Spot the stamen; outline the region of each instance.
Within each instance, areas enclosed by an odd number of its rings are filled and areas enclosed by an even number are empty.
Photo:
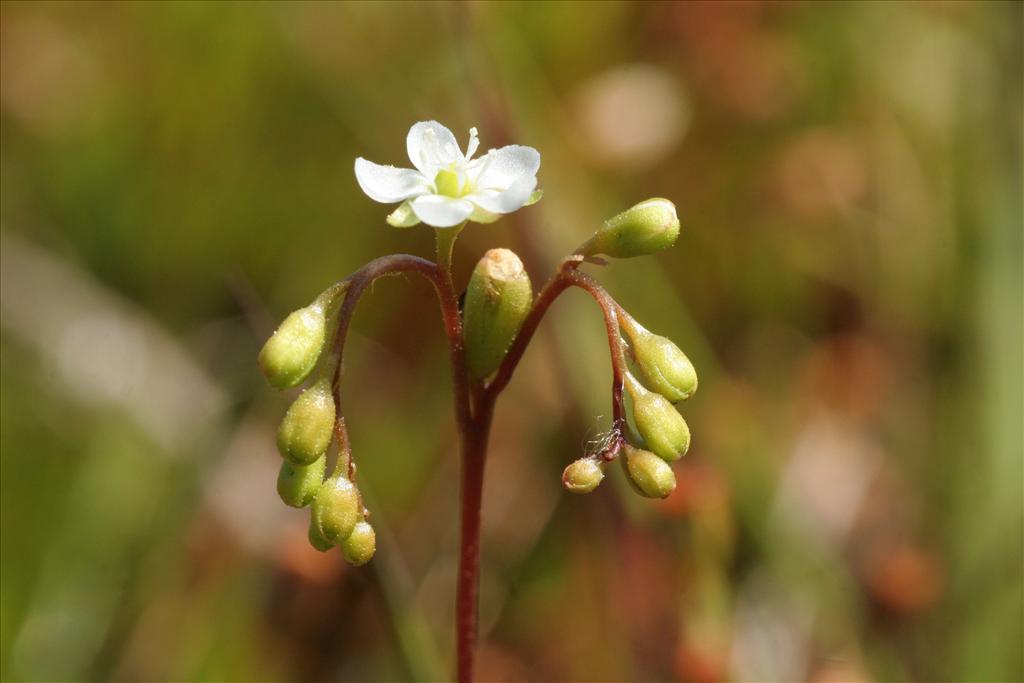
[[[467,146],[465,160],[468,161],[473,157],[479,146],[478,132],[476,127],[471,127],[469,133],[470,137]]]

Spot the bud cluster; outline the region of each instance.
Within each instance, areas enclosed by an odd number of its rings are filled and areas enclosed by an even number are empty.
[[[649,332],[618,306],[615,311],[623,343],[627,344],[636,374],[625,368],[619,368],[629,400],[624,419],[613,427],[612,441],[599,453],[582,458],[569,465],[563,473],[563,486],[571,492],[587,493],[595,489],[602,479],[605,463],[621,454],[623,465],[633,489],[645,497],[664,498],[676,488],[675,476],[669,464],[685,455],[690,446],[690,432],[686,422],[673,405],[692,397],[698,386],[696,371],[686,355],[670,339]],[[672,245],[678,236],[680,226],[673,204],[665,199],[649,199],[608,220],[576,253],[588,259],[601,255],[622,258],[653,254]]]
[[[337,472],[321,483],[312,503],[309,536],[311,544],[318,550],[325,552],[335,545],[339,545],[346,561],[355,566],[361,566],[370,560],[374,554],[376,537],[373,528],[366,520],[366,512],[362,504],[361,495],[356,484],[343,474]]]
[[[574,269],[584,262],[605,264],[603,257],[628,258],[653,254],[673,245],[681,227],[673,203],[657,197],[638,204],[608,220],[563,263],[561,271],[534,301],[531,281],[516,253],[506,249],[491,249],[479,261],[470,278],[461,311],[461,341],[466,372],[462,379],[482,397],[495,386],[495,376],[532,311],[542,313],[553,297],[570,283],[588,289],[604,310],[609,331],[616,379],[613,429],[598,449],[567,465],[562,475],[563,486],[572,493],[590,493],[601,484],[607,464],[619,456],[632,488],[645,497],[665,498],[677,485],[671,465],[689,450],[690,434],[687,423],[672,404],[688,399],[697,389],[697,375],[687,356],[670,340],[646,330],[614,302],[595,281]],[[283,460],[277,482],[278,496],[289,506],[310,508],[309,543],[322,552],[338,545],[346,561],[358,567],[373,557],[377,540],[354,479],[355,471],[329,375],[338,378],[345,328],[354,300],[339,315],[338,310],[352,279],[333,285],[308,306],[289,314],[259,353],[259,365],[271,385],[279,389],[293,388],[315,377],[287,410],[277,432],[277,445]],[[320,363],[328,327],[338,325],[338,346],[325,363]],[[333,474],[327,471],[327,453],[336,435],[340,452]],[[445,187],[453,181],[441,171],[434,182]],[[373,276],[366,274],[353,291],[358,293]],[[440,258],[437,267],[451,267]],[[422,261],[411,264],[422,270]],[[315,373],[318,363],[326,368]],[[396,255],[395,260],[414,258]],[[439,232],[439,255],[443,246]]]
[[[684,353],[670,339],[650,333],[620,308],[618,318],[639,378],[629,371],[625,371],[624,382],[630,405],[628,439],[632,442],[624,446],[625,467],[631,483],[636,491],[645,497],[664,498],[675,489],[675,477],[669,463],[679,459],[688,451],[691,439],[688,425],[672,404],[687,399],[698,389],[696,371]]]
[[[338,544],[346,561],[355,566],[366,564],[375,552],[375,532],[367,521],[359,490],[343,471],[349,455],[341,454],[337,471],[325,479],[327,455],[334,433],[337,418],[335,401],[328,378],[320,377],[301,393],[287,410],[277,431],[277,447],[283,459],[277,482],[277,492],[286,505],[300,508],[311,507],[309,538],[311,545],[324,553]],[[337,303],[334,290],[328,290],[313,304],[290,314],[264,346],[259,355],[259,365],[271,385],[280,389],[294,387],[306,380],[317,364],[323,349],[327,322],[326,309]]]

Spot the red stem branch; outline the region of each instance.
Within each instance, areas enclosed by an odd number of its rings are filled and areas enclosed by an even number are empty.
[[[360,298],[366,287],[379,277],[406,272],[414,272],[424,276],[431,282],[437,294],[443,318],[449,349],[456,417],[460,433],[466,433],[470,429],[471,417],[469,393],[462,336],[461,318],[458,306],[458,298],[449,278],[435,263],[417,256],[405,254],[394,254],[375,259],[361,268],[348,278],[349,286],[338,314],[332,353],[337,360],[332,379],[332,389],[339,421],[336,428],[339,438],[339,445],[347,447],[348,440],[341,409],[340,380],[343,369],[343,352],[351,319]]]
[[[601,307],[604,318],[609,347],[612,369],[613,420],[617,425],[623,418],[623,380],[626,370],[625,356],[619,329],[617,314],[620,307],[601,285],[590,276],[577,270],[580,260],[567,259],[541,290],[532,308],[494,377],[484,390],[484,396],[492,402],[507,385],[548,309],[561,293],[571,286],[576,286],[588,292]]]
[[[594,279],[577,270],[580,260],[567,259],[542,290],[492,381],[485,387],[471,387],[466,370],[461,318],[457,296],[448,271],[437,264],[417,256],[397,254],[379,258],[367,264],[348,279],[348,289],[338,314],[332,353],[337,360],[332,379],[332,390],[338,413],[335,429],[340,449],[350,476],[355,473],[349,452],[349,440],[341,408],[340,382],[343,366],[342,358],[348,330],[357,304],[366,287],[381,276],[406,272],[420,273],[431,282],[438,296],[450,352],[456,418],[461,442],[462,462],[460,539],[460,557],[456,591],[457,680],[461,683],[471,683],[473,679],[478,630],[478,612],[482,491],[488,442],[495,401],[510,379],[547,310],[557,297],[570,286],[580,287],[589,293],[603,310],[613,373],[613,429],[617,437],[622,426],[623,412],[622,398],[625,363],[617,316],[618,305]],[[607,449],[606,458],[613,458],[621,437]]]

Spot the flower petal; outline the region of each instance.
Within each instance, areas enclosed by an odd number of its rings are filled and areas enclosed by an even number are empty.
[[[429,184],[420,172],[410,169],[402,169],[391,166],[386,166],[374,163],[358,157],[355,162],[355,174],[360,187],[371,199],[383,203],[390,203],[399,202],[423,194],[429,190]]]
[[[474,182],[478,188],[503,191],[522,178],[535,176],[540,166],[540,153],[532,147],[516,145],[510,145],[498,149],[489,151],[486,155],[471,164],[479,173]]]
[[[455,137],[449,129],[435,121],[425,121],[416,123],[411,127],[407,137],[407,151],[410,159],[415,167],[431,182],[438,170],[464,158]]]
[[[487,190],[479,191],[465,197],[476,205],[489,212],[499,214],[511,213],[525,205],[532,195],[537,183],[536,176],[522,176],[503,191]]]
[[[429,225],[442,228],[455,226],[463,222],[472,214],[474,207],[470,201],[437,195],[423,195],[413,200],[411,205],[413,211],[420,220]]]

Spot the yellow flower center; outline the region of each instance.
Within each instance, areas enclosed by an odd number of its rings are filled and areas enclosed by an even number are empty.
[[[459,173],[451,169],[441,169],[435,176],[434,183],[437,194],[455,198],[462,196],[467,188],[460,188]]]

